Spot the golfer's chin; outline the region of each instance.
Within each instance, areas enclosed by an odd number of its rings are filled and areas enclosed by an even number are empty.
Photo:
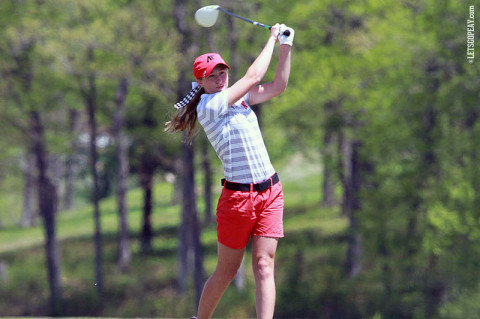
[[[222,91],[226,89],[226,85],[220,85],[222,86],[218,86],[217,85],[216,90],[217,93]]]

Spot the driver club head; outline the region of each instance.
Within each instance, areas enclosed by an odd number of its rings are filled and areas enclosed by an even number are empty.
[[[199,9],[195,12],[195,20],[196,20],[198,24],[204,27],[209,27],[213,26],[216,22],[218,17],[219,12],[218,9],[219,5],[208,5],[210,6],[206,6]]]

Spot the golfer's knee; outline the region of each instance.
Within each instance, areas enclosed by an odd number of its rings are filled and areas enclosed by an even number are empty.
[[[274,273],[274,259],[272,256],[266,255],[255,256],[253,263],[253,268],[254,274],[256,281],[261,280],[265,280],[270,278],[273,277]]]
[[[240,265],[218,265],[215,271],[215,274],[224,281],[232,281],[234,278],[238,270],[239,266]]]

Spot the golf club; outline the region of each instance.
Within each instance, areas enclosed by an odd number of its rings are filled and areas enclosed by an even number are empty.
[[[218,12],[220,11],[227,14],[237,18],[255,25],[269,29],[271,29],[271,26],[260,23],[237,15],[222,8],[218,5],[210,5],[201,8],[196,11],[195,16],[197,23],[204,27],[209,27],[213,26],[216,22],[218,17]],[[286,30],[283,34],[288,37],[290,35],[290,31]]]

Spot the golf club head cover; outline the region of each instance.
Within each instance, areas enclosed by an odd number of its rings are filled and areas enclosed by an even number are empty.
[[[281,45],[285,44],[291,46],[293,45],[294,35],[295,31],[291,28],[286,26],[285,24],[281,24],[280,27],[279,34],[278,38]],[[288,36],[283,33],[287,30],[289,30],[290,34]]]

